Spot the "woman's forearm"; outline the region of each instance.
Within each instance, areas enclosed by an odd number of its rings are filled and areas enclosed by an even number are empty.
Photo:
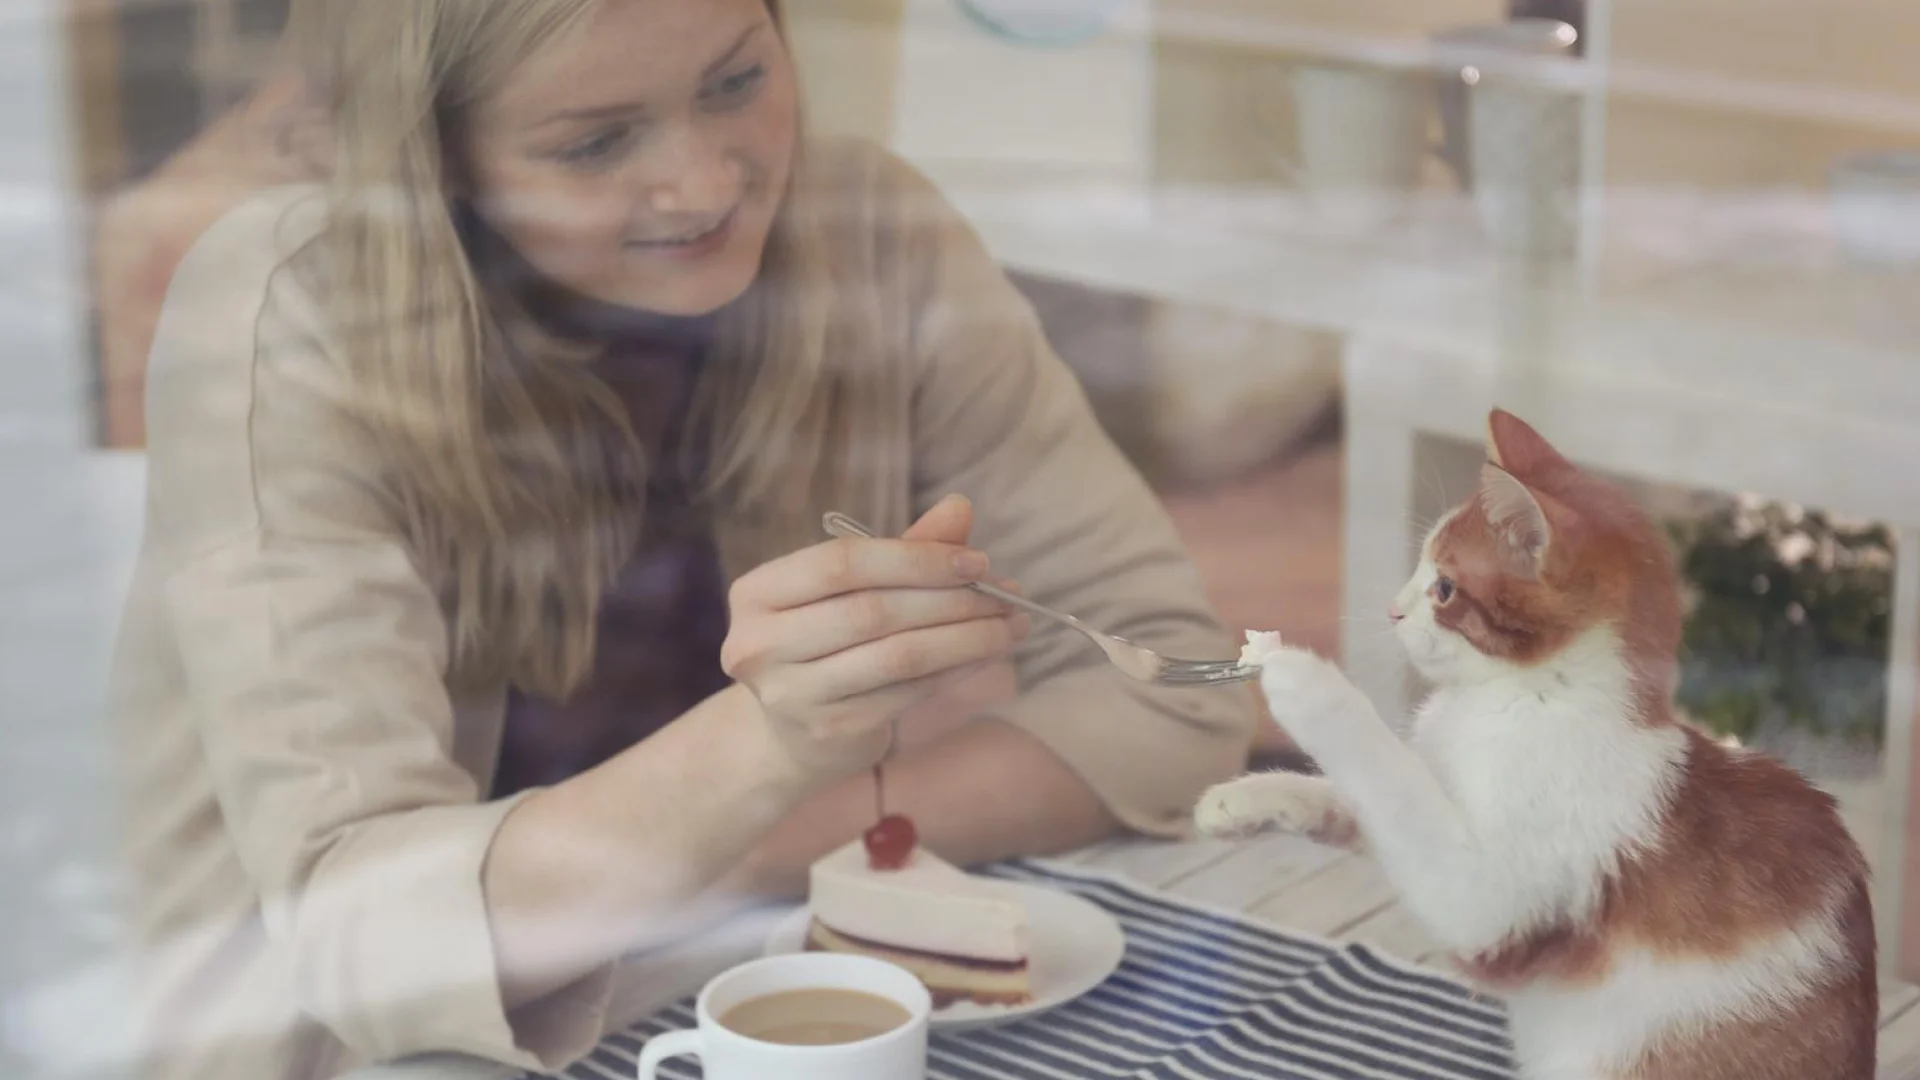
[[[490,852],[484,880],[504,995],[510,1007],[537,999],[631,948],[689,933],[719,914],[769,897],[788,898],[803,894],[809,865],[873,824],[875,805],[873,780],[865,773],[818,790],[784,763],[761,727],[752,695],[734,686],[645,742],[587,774],[529,796],[505,820]],[[902,751],[885,765],[888,810],[911,815],[927,848],[963,865],[1070,850],[1112,835],[1119,825],[1090,788],[1041,742],[1011,725],[984,718]]]
[[[980,719],[953,730],[932,743],[911,748],[889,760],[885,767],[887,810],[912,816],[924,846],[951,862],[968,865],[1005,858],[1064,852],[1111,836],[1120,826],[1088,785],[1043,744],[1026,732],[997,720]],[[869,775],[843,781],[805,801],[775,827],[721,883],[716,892],[787,898],[804,893],[808,869],[814,860],[856,837],[875,821],[874,783]]]
[[[636,945],[667,937],[701,918],[703,902],[722,902],[710,887],[813,791],[813,782],[786,761],[767,733],[752,695],[737,685],[717,694],[656,735],[594,770],[526,797],[505,819],[490,850],[483,881],[504,995],[510,1007],[539,998]]]

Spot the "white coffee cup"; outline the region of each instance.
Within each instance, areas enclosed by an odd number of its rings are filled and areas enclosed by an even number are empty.
[[[1335,227],[1364,229],[1386,225],[1405,212],[1418,185],[1425,152],[1427,107],[1426,83],[1410,71],[1353,63],[1297,62],[1273,70],[1284,73],[1295,112],[1297,152],[1276,151],[1272,160],[1281,174],[1300,187],[1318,214]],[[1279,126],[1272,112],[1283,99],[1268,82],[1256,88],[1256,115],[1270,132]]]
[[[1468,100],[1470,87],[1481,78],[1482,69],[1499,67],[1518,58],[1568,57],[1580,46],[1578,31],[1570,24],[1555,19],[1534,17],[1453,26],[1432,35],[1432,48],[1439,71],[1435,81],[1443,134],[1440,156],[1456,174],[1463,189],[1472,190],[1473,180]]]
[[[660,1035],[647,1042],[639,1061],[638,1080],[655,1080],[660,1064],[670,1058],[688,1055],[700,1057],[706,1080],[841,1080],[853,1076],[868,1080],[925,1080],[931,996],[919,979],[904,969],[877,959],[844,954],[800,953],[760,959],[733,968],[710,981],[696,999],[696,1029]],[[744,1036],[725,1027],[719,1019],[738,1005],[762,996],[800,990],[851,990],[885,998],[903,1007],[909,1021],[880,1035],[857,1042],[823,1045],[793,1045],[765,1042]]]
[[[1496,250],[1508,255],[1555,258],[1571,257],[1577,247],[1582,149],[1582,102],[1571,93],[1485,78],[1472,87],[1470,101],[1473,135],[1471,150],[1475,202]]]
[[[1573,85],[1578,34],[1572,25],[1553,19],[1535,18],[1451,28],[1434,37],[1434,54],[1444,68],[1438,86],[1445,139],[1441,151],[1472,195],[1495,250],[1512,257],[1559,259],[1573,255],[1578,243],[1580,174],[1583,149],[1583,104]]]

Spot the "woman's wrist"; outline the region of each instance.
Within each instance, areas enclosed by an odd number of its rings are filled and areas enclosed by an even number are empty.
[[[530,793],[505,816],[482,875],[507,997],[514,1004],[536,999],[620,952],[673,940],[735,901],[727,873],[814,792],[820,782],[806,774],[776,745],[756,701],[744,687],[731,687],[708,698],[668,728],[588,772]]]
[[[751,789],[764,791],[789,801],[803,798],[832,780],[799,760],[781,739],[753,693],[744,684],[734,683],[711,698],[701,708],[712,710],[713,737],[731,750],[727,757]]]

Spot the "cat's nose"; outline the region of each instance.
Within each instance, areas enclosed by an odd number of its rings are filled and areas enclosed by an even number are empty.
[[[1387,611],[1388,616],[1391,622],[1397,623],[1403,620],[1405,616],[1399,609],[1397,604],[1390,604]]]

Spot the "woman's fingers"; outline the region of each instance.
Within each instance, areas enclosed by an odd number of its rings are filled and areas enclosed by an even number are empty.
[[[1009,614],[1013,610],[1002,601],[972,589],[951,587],[935,589],[877,589],[835,596],[804,607],[773,612],[750,622],[736,624],[737,632],[728,640],[723,666],[734,675],[771,664],[809,662],[904,631]],[[992,583],[1017,595],[1021,592],[1016,580],[996,578]]]
[[[885,750],[876,739],[888,730],[887,722],[1005,658],[1030,629],[1029,617],[999,600],[963,586],[986,581],[1018,593],[1018,583],[990,577],[986,556],[968,547],[974,515],[965,498],[950,497],[935,505],[898,539],[838,539],[816,545],[764,565],[737,580],[729,597],[733,624],[722,650],[722,668],[749,688],[795,758],[824,768],[871,761]]]
[[[958,545],[967,545],[972,530],[974,518],[971,502],[963,496],[951,494],[942,498],[903,532],[902,537],[911,540],[943,542]]]
[[[777,709],[783,699],[822,704],[844,703],[877,690],[897,688],[1005,655],[1029,630],[1026,615],[1010,614],[905,631],[849,648],[810,663],[779,666],[777,675],[762,682],[764,704]]]
[[[958,545],[934,541],[863,539],[836,539],[809,547],[766,564],[741,577],[733,587],[731,600],[737,608],[776,612],[801,607],[835,596],[867,590],[891,588],[950,588],[980,580],[987,575],[988,561],[984,554]]]
[[[995,617],[1010,613],[1008,604],[972,589],[950,587],[935,589],[875,589],[835,596],[807,606],[771,613],[755,629],[764,639],[739,643],[755,653],[755,662],[800,663],[814,661],[851,648],[908,631]]]

